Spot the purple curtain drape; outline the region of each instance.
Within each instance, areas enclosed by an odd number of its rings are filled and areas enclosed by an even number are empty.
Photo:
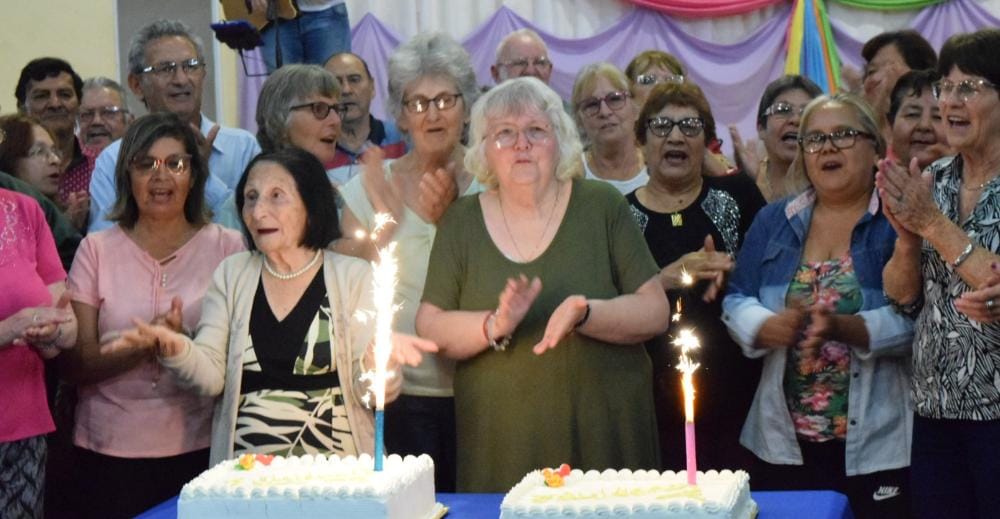
[[[731,45],[720,45],[688,35],[672,17],[646,9],[635,9],[612,26],[597,35],[582,39],[557,38],[504,6],[462,41],[469,53],[480,84],[493,84],[488,70],[493,61],[496,46],[505,35],[516,29],[527,27],[537,31],[547,43],[554,66],[551,86],[565,98],[569,97],[576,72],[584,65],[598,61],[609,61],[623,68],[637,52],[652,48],[665,50],[679,57],[688,69],[690,78],[701,86],[710,102],[727,150],[731,151],[724,125],[736,124],[745,138],[756,137],[754,119],[759,98],[767,83],[782,74],[786,49],[785,39],[791,4],[779,9],[745,40]],[[923,35],[937,48],[952,34],[1000,26],[1000,20],[972,0],[954,0],[923,9],[911,25]],[[371,111],[378,117],[385,117],[388,58],[401,41],[401,37],[369,13],[352,29],[352,49],[367,61],[378,86]],[[241,77],[240,121],[243,127],[255,131],[254,117],[257,95],[264,78]],[[863,64],[859,53],[864,41],[853,40],[836,20],[831,20],[834,39],[843,62],[859,68]],[[263,62],[252,56],[247,59],[252,72],[263,71]]]

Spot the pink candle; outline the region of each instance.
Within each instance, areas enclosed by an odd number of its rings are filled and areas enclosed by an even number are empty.
[[[689,485],[696,485],[696,475],[697,471],[696,460],[696,452],[695,425],[693,421],[685,421],[685,428],[686,462],[687,481]]]

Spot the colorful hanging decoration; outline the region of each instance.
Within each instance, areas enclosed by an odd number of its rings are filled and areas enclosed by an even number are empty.
[[[785,73],[803,75],[811,79],[827,93],[835,92],[840,84],[840,60],[833,38],[824,2],[820,0],[796,0],[789,23]]]

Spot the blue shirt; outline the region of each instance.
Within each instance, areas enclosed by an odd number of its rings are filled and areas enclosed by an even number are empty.
[[[852,346],[850,384],[848,392],[848,428],[845,447],[846,476],[851,476],[909,466],[912,423],[908,371],[914,323],[891,308],[882,291],[882,269],[892,255],[896,234],[880,210],[878,196],[873,191],[868,210],[856,224],[851,235],[850,253],[858,281],[862,288],[863,305],[858,315],[863,318],[870,340],[868,350]],[[787,348],[755,348],[754,343],[760,328],[768,318],[784,310],[788,287],[801,261],[815,201],[815,192],[811,190],[769,205],[758,213],[745,238],[723,302],[723,320],[747,357],[765,357],[761,379],[741,434],[740,442],[763,460],[773,464],[803,464],[802,456],[784,393],[784,379]]]
[[[220,126],[208,162],[209,174],[205,188],[205,201],[214,214],[213,221],[231,227],[231,222],[224,219],[223,204],[237,184],[246,166],[254,156],[260,153],[260,148],[254,136],[245,130]],[[121,138],[112,143],[98,156],[90,183],[90,214],[88,232],[94,232],[106,229],[114,224],[106,218],[116,201],[115,168],[121,145]],[[202,114],[200,130],[206,136],[215,123]]]

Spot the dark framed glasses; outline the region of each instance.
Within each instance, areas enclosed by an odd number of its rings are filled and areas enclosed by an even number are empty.
[[[954,92],[963,102],[966,102],[980,93],[983,88],[997,88],[997,86],[984,79],[967,79],[957,83],[947,80],[941,80],[932,84],[932,91],[934,98],[940,100],[949,96]]]
[[[421,96],[419,96],[403,101],[403,105],[409,112],[419,114],[426,112],[432,104],[440,111],[452,108],[456,105],[457,101],[463,95],[460,93],[442,93],[431,99]]]
[[[131,169],[138,174],[143,175],[151,175],[163,167],[170,173],[174,175],[179,175],[189,170],[191,162],[192,156],[187,154],[174,154],[162,159],[147,156],[135,157],[131,162]]]
[[[338,104],[332,104],[321,101],[314,101],[316,102],[305,103],[298,105],[291,106],[288,110],[301,110],[307,108],[309,108],[313,115],[318,120],[325,120],[333,110],[342,119],[348,110],[344,105]]]
[[[804,152],[810,154],[818,153],[824,146],[828,140],[835,150],[847,149],[854,146],[859,136],[874,141],[874,137],[869,133],[859,130],[849,128],[828,133],[816,132],[812,132],[800,137],[798,141]]]
[[[702,133],[704,126],[704,121],[699,117],[687,117],[676,121],[666,117],[655,117],[647,119],[646,125],[650,132],[657,137],[666,137],[671,133],[674,126],[678,127],[682,134],[688,137],[695,137]]]
[[[615,91],[609,93],[603,97],[592,97],[580,102],[577,107],[585,116],[595,116],[600,113],[602,103],[606,104],[610,110],[617,111],[624,107],[629,97],[629,93],[622,91]]]

